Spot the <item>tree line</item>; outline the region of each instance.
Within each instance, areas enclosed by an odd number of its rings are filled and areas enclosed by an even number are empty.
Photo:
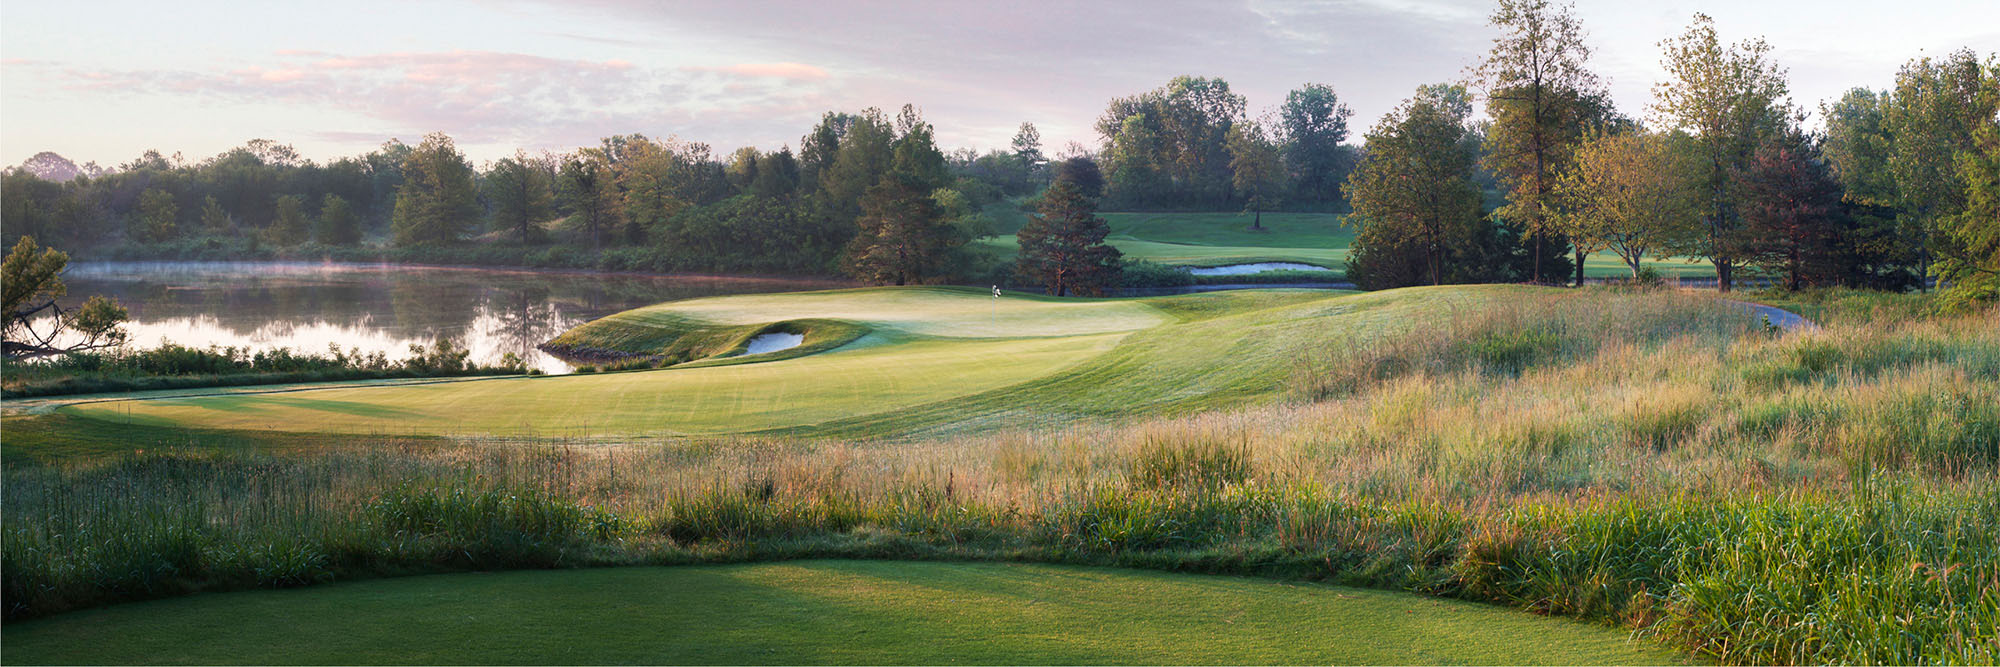
[[[1346,222],[1358,228],[1348,274],[1366,287],[1504,280],[1559,281],[1566,270],[1580,283],[1587,254],[1610,250],[1638,277],[1647,258],[1696,257],[1711,263],[1725,292],[1750,268],[1789,289],[1830,285],[1891,289],[1921,287],[1932,277],[1953,286],[1949,299],[1992,301],[2000,284],[2000,59],[1963,49],[1938,58],[1920,57],[1902,67],[1891,90],[1857,88],[1820,109],[1825,127],[1811,131],[1789,96],[1787,77],[1762,38],[1724,44],[1710,18],[1698,13],[1685,31],[1660,42],[1667,79],[1658,83],[1644,120],[1629,118],[1614,107],[1588,64],[1590,52],[1571,7],[1540,0],[1500,0],[1489,22],[1500,34],[1467,83],[1425,86],[1369,131],[1361,159],[1344,186],[1354,212]],[[1482,205],[1479,181],[1491,177],[1505,201],[1495,208]],[[1474,96],[1484,99],[1484,118],[1474,117]]]

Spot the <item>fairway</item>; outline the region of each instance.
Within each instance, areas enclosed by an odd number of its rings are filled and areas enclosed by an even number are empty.
[[[1044,565],[806,561],[769,564],[458,574],[345,583],[304,589],[215,594],[114,606],[7,625],[5,658],[11,664],[373,664],[557,664],[656,663],[685,664],[1063,664],[1074,663],[1233,664],[1661,664],[1678,662],[1672,654],[1612,629],[1470,603],[1429,599],[1400,593],[1222,577]]]
[[[1107,242],[1129,257],[1170,265],[1204,267],[1257,262],[1297,262],[1321,266],[1344,273],[1355,230],[1341,225],[1345,215],[1325,213],[1264,213],[1262,230],[1250,230],[1251,214],[1241,213],[1158,213],[1114,212],[1099,214],[1111,229]],[[1684,258],[1647,257],[1640,264],[1668,277],[1713,278],[1714,267],[1706,262],[1692,263]],[[1617,278],[1630,276],[1630,270],[1616,254],[1604,250],[1586,256],[1585,275],[1594,278]],[[1019,249],[1014,236],[1010,233],[979,240],[1013,254]]]

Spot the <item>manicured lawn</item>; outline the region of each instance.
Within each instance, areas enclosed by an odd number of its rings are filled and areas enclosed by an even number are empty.
[[[590,664],[623,663],[710,664],[1258,664],[1657,664],[1678,662],[1674,655],[1622,631],[1471,603],[1428,599],[1409,594],[1212,576],[1037,565],[895,562],[805,561],[752,565],[540,571],[410,577],[296,589],[203,595],[101,608],[7,625],[4,658],[9,664]]]
[[[1341,226],[1344,215],[1317,213],[1265,213],[1262,232],[1250,230],[1251,215],[1238,213],[1154,213],[1112,212],[1100,214],[1112,229],[1107,241],[1128,256],[1170,265],[1205,266],[1273,261],[1308,263],[1344,272],[1355,230]],[[1682,258],[1654,257],[1641,262],[1665,276],[1714,278],[1714,269],[1709,263],[1691,263]],[[1589,255],[1584,266],[1588,277],[1625,277],[1630,269],[1614,254],[1607,251]],[[981,240],[1011,253],[1018,251],[1015,239],[1010,233]]]

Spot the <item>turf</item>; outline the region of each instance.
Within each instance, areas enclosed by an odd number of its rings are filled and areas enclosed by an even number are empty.
[[[1341,225],[1345,215],[1321,213],[1265,213],[1262,231],[1250,229],[1251,215],[1239,213],[1153,213],[1113,212],[1100,214],[1112,230],[1106,241],[1129,257],[1172,265],[1204,267],[1257,262],[1298,262],[1327,267],[1337,272],[1344,271],[1355,230]],[[1712,265],[1679,258],[1647,258],[1641,263],[1664,276],[1699,278],[1715,276]],[[1585,275],[1596,278],[1628,277],[1630,270],[1615,254],[1605,251],[1587,256]],[[1010,233],[981,240],[1010,254],[1018,251],[1018,244]]]
[[[330,433],[542,437],[701,435],[748,433],[857,437],[927,435],[1205,410],[1284,400],[1299,360],[1316,349],[1370,344],[1464,309],[1554,289],[1517,286],[1448,286],[1357,294],[1325,290],[1249,290],[1124,300],[1089,300],[1015,296],[998,300],[975,290],[893,288],[700,299],[629,311],[580,328],[565,337],[613,323],[621,332],[652,322],[706,321],[729,327],[753,327],[759,320],[796,315],[853,323],[870,333],[836,349],[791,359],[720,366],[534,378],[509,378],[398,387],[343,387],[269,394],[254,393],[93,403],[61,408],[60,415],[139,426]]]
[[[405,387],[342,387],[278,393],[253,393],[84,404],[60,409],[63,414],[137,425],[331,433],[544,436],[715,434],[797,428],[985,392],[1038,378],[1104,353],[1130,332],[1171,322],[1172,315],[1138,300],[1086,300],[1017,295],[996,299],[984,291],[934,288],[882,288],[680,301],[618,314],[564,335],[595,347],[626,345],[628,353],[645,354],[663,337],[642,333],[649,327],[671,332],[728,331],[739,337],[767,322],[813,320],[845,322],[868,333],[820,354],[722,366],[533,378],[523,377]]]
[[[1063,664],[1067,663],[1234,664],[1657,664],[1678,662],[1672,654],[1620,631],[1469,603],[1428,599],[1407,594],[1210,576],[1038,565],[804,561],[755,565],[577,570],[428,576],[343,584],[306,589],[214,594],[115,606],[7,625],[4,657],[10,664],[601,664],[612,663],[713,664]]]

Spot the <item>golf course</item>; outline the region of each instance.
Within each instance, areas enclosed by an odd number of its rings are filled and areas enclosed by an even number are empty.
[[[1323,267],[1335,273],[1344,272],[1355,230],[1343,225],[1345,214],[1315,213],[1263,213],[1260,229],[1252,229],[1253,216],[1246,213],[1193,212],[1189,213],[1111,212],[1100,214],[1111,230],[1105,241],[1128,257],[1172,266],[1208,267],[1269,262],[1291,262]],[[1666,277],[1714,278],[1713,265],[1684,258],[1648,257],[1640,265]],[[1585,276],[1592,278],[1629,278],[1631,271],[1621,258],[1608,250],[1586,255]],[[1017,251],[1016,239],[1009,233],[981,239],[977,242],[1012,253]]]
[[[1252,290],[1127,299],[1088,300],[992,294],[964,288],[877,288],[692,299],[632,310],[586,324],[552,339],[550,347],[674,363],[658,369],[396,385],[289,387],[274,391],[96,401],[60,408],[58,414],[128,425],[229,430],[391,435],[620,437],[776,433],[886,437],[948,427],[961,431],[1081,419],[1173,413],[1272,402],[1285,397],[1308,351],[1404,337],[1422,323],[1523,298],[1560,296],[1555,288],[1484,286],[1410,289],[1364,294],[1317,290]],[[804,344],[777,352],[743,355],[747,340],[777,329],[797,331]],[[1734,318],[1747,326],[1749,318],[1716,301],[1708,317]]]

